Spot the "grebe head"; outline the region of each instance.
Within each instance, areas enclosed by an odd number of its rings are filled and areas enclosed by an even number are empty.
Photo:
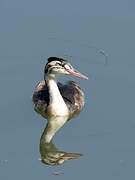
[[[88,77],[75,70],[70,63],[66,60],[61,58],[55,57],[49,57],[48,60],[47,64],[45,65],[44,74],[45,77],[51,77],[55,78],[58,75],[69,75],[78,77],[82,79],[88,79]]]

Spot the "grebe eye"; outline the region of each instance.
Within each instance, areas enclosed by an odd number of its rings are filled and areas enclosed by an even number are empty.
[[[62,65],[59,63],[54,64],[60,66]]]

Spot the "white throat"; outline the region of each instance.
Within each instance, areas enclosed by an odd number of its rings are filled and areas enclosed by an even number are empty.
[[[67,116],[68,112],[68,109],[65,103],[57,85],[56,79],[51,77],[48,77],[47,79],[47,83],[49,91],[49,96],[50,100],[49,105],[50,106],[53,113],[57,115],[55,116]]]

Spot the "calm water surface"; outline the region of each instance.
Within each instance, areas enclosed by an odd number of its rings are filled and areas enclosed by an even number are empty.
[[[62,1],[55,2],[45,1],[19,1],[15,0],[9,1],[0,1],[0,20],[1,24],[0,33],[0,93],[0,110],[1,108],[0,119],[0,180],[6,180],[31,179],[35,180],[40,179],[52,179],[56,178],[63,179],[76,179],[80,180],[85,177],[93,180],[97,180],[101,179],[106,180],[120,180],[135,179],[135,154],[135,143],[134,139],[135,135],[135,98],[134,94],[135,90],[135,58],[134,49],[135,15],[133,2],[129,1],[114,1],[110,3],[103,0],[102,3],[97,1],[75,2],[69,1],[65,3]],[[59,132],[56,136],[54,140],[56,147],[63,151],[72,152],[77,152],[83,154],[78,160],[67,161],[63,165],[54,167],[46,165],[40,162],[40,158],[39,145],[42,132],[47,122],[34,112],[31,99],[34,88],[37,82],[43,78],[43,69],[46,62],[46,58],[53,55],[67,57],[72,64],[81,72],[89,76],[89,81],[84,81],[77,79],[73,79],[78,82],[84,90],[86,95],[86,105],[79,117],[66,124]],[[103,51],[107,54],[108,62],[106,66],[104,58]],[[62,81],[69,79],[67,77],[59,79]]]

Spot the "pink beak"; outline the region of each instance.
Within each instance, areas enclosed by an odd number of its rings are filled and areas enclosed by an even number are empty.
[[[85,79],[88,80],[88,77],[75,70],[70,69],[66,69],[70,74],[70,75],[81,78],[81,79]]]

